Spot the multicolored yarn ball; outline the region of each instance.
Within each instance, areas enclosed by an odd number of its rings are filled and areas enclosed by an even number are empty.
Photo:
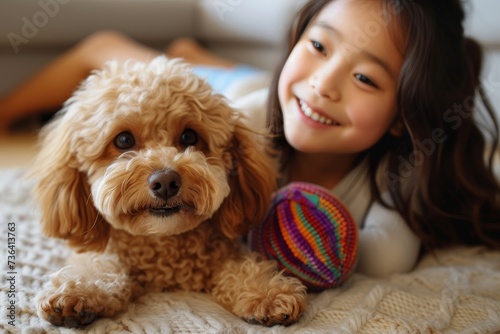
[[[357,260],[358,240],[358,229],[346,207],[334,196],[324,188],[312,184],[301,182],[293,182],[277,191],[274,195],[271,207],[264,220],[251,231],[249,239],[252,250],[256,251],[277,262],[280,270],[284,270],[289,274],[298,278],[307,286],[309,291],[316,292],[337,286],[345,282],[355,268]]]

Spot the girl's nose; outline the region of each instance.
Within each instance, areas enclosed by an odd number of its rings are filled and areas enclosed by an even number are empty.
[[[338,67],[332,66],[323,66],[313,73],[309,79],[309,84],[313,89],[316,95],[335,101],[339,100],[341,97],[340,85],[341,71]]]

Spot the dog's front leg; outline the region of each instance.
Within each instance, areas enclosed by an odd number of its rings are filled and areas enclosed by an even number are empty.
[[[295,323],[300,317],[305,308],[306,302],[306,287],[296,278],[286,276],[276,270],[276,264],[271,261],[259,260],[257,254],[252,254],[241,260],[232,260],[227,262],[215,278],[215,286],[212,292],[218,302],[238,316],[249,322],[266,326],[283,325],[289,325]]]
[[[79,327],[87,325],[99,317],[110,317],[125,310],[128,306],[131,295],[131,283],[124,269],[115,258],[104,256],[90,256],[86,254],[80,254],[73,257],[70,262],[71,264],[63,268],[53,275],[44,288],[37,296],[38,311],[40,316],[57,326],[74,327]]]

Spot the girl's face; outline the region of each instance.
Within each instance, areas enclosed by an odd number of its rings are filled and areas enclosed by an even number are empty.
[[[311,153],[357,154],[371,147],[390,129],[395,135],[398,131],[390,128],[396,117],[396,84],[403,59],[389,33],[389,17],[384,20],[381,1],[336,0],[328,3],[310,24],[292,51],[282,70],[278,87],[279,100],[283,111],[284,127],[285,136],[290,145],[300,152]]]

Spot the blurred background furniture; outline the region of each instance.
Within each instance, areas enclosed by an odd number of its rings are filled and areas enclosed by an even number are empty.
[[[286,34],[292,18],[304,0],[121,0],[9,0],[0,2],[0,11],[3,17],[0,23],[0,69],[2,76],[0,83],[0,95],[75,43],[94,32],[104,30],[117,30],[145,44],[161,50],[174,38],[184,36],[192,36],[204,42],[215,52],[236,60],[270,70],[274,67],[283,49]]]

